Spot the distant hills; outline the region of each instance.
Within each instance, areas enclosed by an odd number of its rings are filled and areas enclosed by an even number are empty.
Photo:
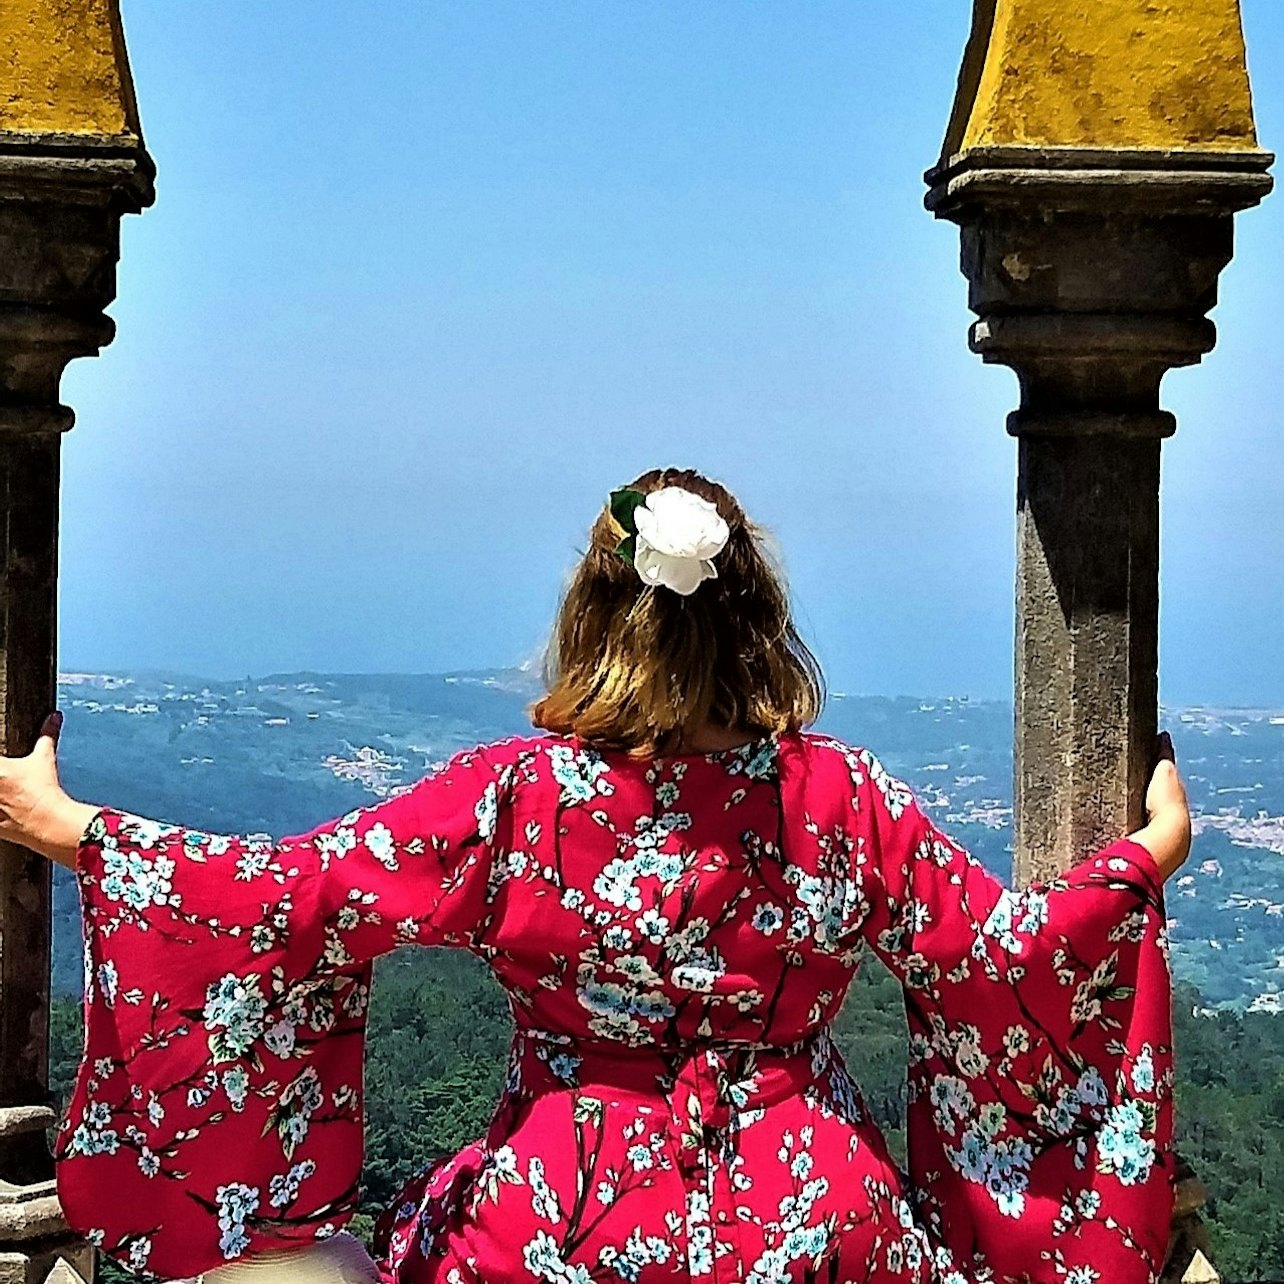
[[[294,834],[415,779],[459,748],[530,729],[525,710],[540,688],[532,672],[514,669],[427,675],[276,674],[242,681],[212,681],[169,672],[61,674],[58,699],[67,716],[60,752],[64,782],[80,798],[218,832]],[[1198,816],[1195,854],[1168,891],[1176,973],[1197,986],[1211,1006],[1276,1011],[1284,1000],[1284,711],[1186,708],[1165,711]],[[854,696],[834,694],[819,728],[871,748],[914,788],[939,823],[1004,878],[1011,859],[1011,708],[1000,702],[961,699]],[[55,893],[55,989],[72,994],[80,984],[79,923],[74,882],[59,869]]]

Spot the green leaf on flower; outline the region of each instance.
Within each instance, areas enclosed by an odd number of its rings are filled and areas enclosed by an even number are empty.
[[[645,503],[646,496],[642,492],[632,488],[625,487],[611,491],[609,505],[611,514],[624,530],[631,535],[635,535],[637,529],[634,515],[637,508]]]
[[[575,1099],[573,1117],[575,1123],[592,1122],[600,1122],[603,1111],[603,1104],[601,1099],[586,1095],[577,1095]]]
[[[214,1066],[237,1060],[238,1050],[229,1039],[225,1031],[216,1030],[209,1035],[208,1044],[211,1054],[211,1061]]]
[[[635,562],[637,537],[634,533],[624,539],[616,548],[616,552],[628,565],[633,566]]]

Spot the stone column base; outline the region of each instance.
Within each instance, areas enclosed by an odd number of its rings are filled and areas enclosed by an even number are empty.
[[[76,1238],[66,1225],[59,1206],[54,1182],[50,1180],[25,1186],[0,1182],[0,1284],[91,1284],[94,1278],[95,1253],[93,1249]]]
[[[94,1278],[95,1255],[93,1249],[70,1232],[59,1205],[53,1177],[20,1184],[0,1179],[0,1284],[91,1284]],[[57,1122],[56,1113],[46,1106],[27,1106],[0,1110],[0,1137],[39,1136]]]

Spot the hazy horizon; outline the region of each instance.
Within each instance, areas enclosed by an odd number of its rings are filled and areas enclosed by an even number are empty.
[[[310,667],[242,673],[195,672],[170,666],[103,666],[59,664],[58,683],[66,686],[68,679],[83,677],[113,677],[212,682],[262,684],[274,679],[299,677],[352,678],[421,678],[488,677],[498,674],[515,673],[529,674],[540,687],[538,666],[521,660],[507,665],[416,670],[335,669]],[[985,695],[963,691],[939,690],[896,691],[847,689],[829,684],[827,699],[945,700],[984,704],[1001,704],[1012,709],[1013,701],[1010,695]],[[1204,700],[1160,701],[1160,712],[1218,711],[1252,713],[1284,713],[1283,695],[1278,703],[1229,703]]]

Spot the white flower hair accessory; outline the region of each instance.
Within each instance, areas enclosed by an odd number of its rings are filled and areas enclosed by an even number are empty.
[[[621,488],[610,493],[610,510],[627,534],[615,551],[633,566],[646,584],[664,586],[683,596],[691,594],[704,580],[718,575],[712,560],[721,552],[729,540],[730,530],[715,504],[680,486],[667,486],[646,494],[631,488]]]

